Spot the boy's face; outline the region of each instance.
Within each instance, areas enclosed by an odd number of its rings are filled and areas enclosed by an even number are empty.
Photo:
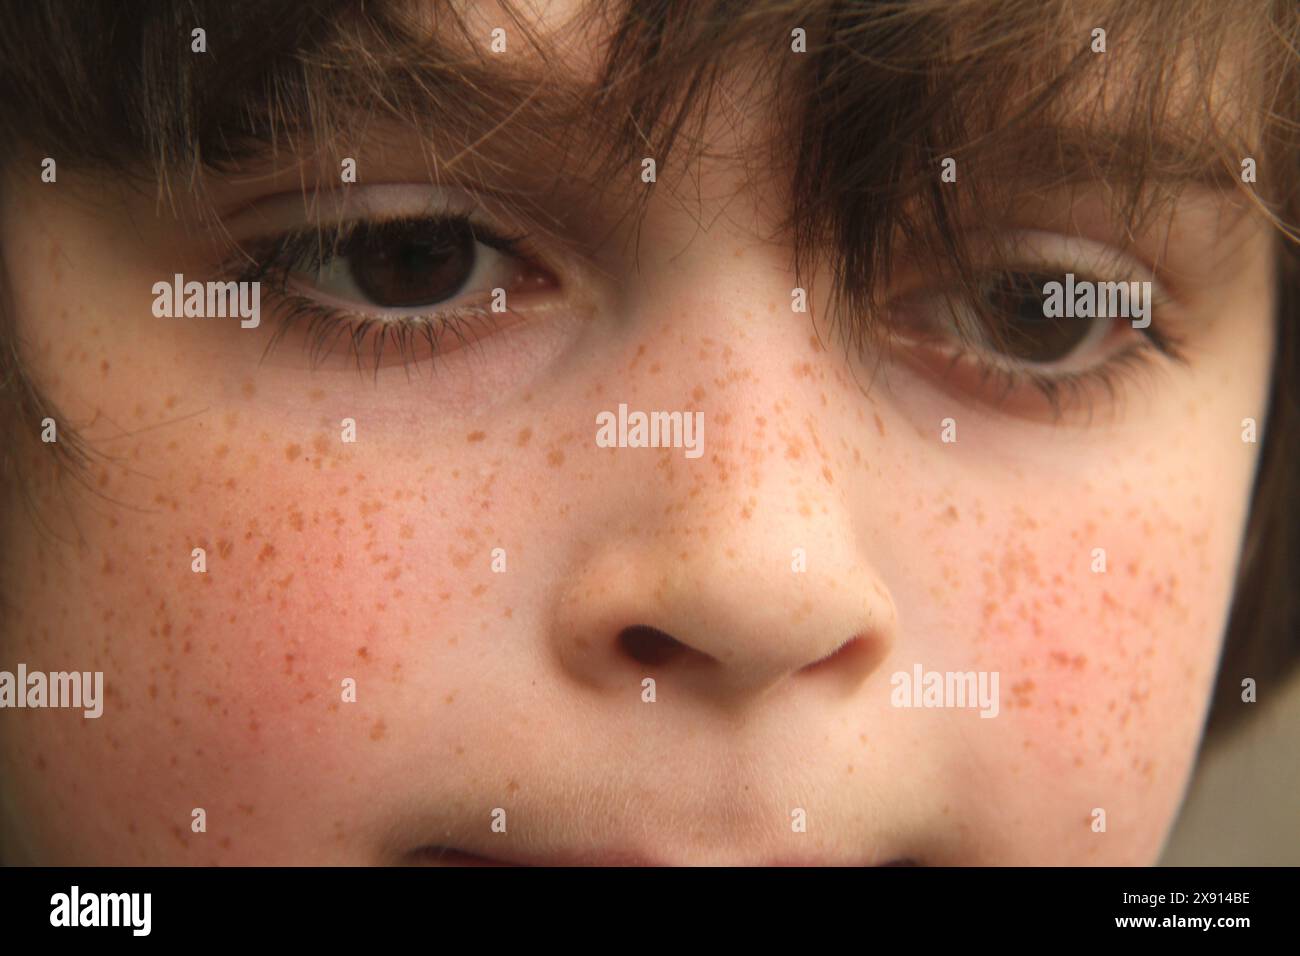
[[[155,318],[153,284],[216,274],[204,229],[140,196],[89,201],[72,171],[9,189],[0,230],[15,318],[33,377],[97,452],[86,491],[44,491],[40,533],[15,503],[5,517],[3,670],[103,670],[108,694],[99,720],[68,710],[5,710],[0,721],[0,840],[11,863],[350,864],[447,861],[738,863],[1152,863],[1185,787],[1215,671],[1258,446],[1242,441],[1242,419],[1263,419],[1272,345],[1272,248],[1265,227],[1229,216],[1213,191],[1187,191],[1173,219],[1140,239],[1127,261],[1157,263],[1175,301],[1152,321],[1180,339],[1186,365],[1154,353],[1142,369],[1115,357],[1145,339],[1124,320],[1075,355],[1079,367],[1112,362],[1112,383],[1080,378],[1059,419],[1032,383],[1010,391],[905,340],[889,351],[849,356],[811,312],[793,312],[789,244],[772,236],[783,211],[730,160],[706,158],[692,177],[661,167],[638,244],[619,237],[581,257],[538,245],[541,270],[478,248],[483,288],[506,287],[512,311],[493,328],[472,322],[467,346],[358,374],[343,345],[313,370],[305,324],[294,325],[262,362],[284,308],[264,285],[260,327],[244,330],[236,319]],[[1006,229],[1059,245],[1067,233],[1104,248],[1120,243],[1097,188],[1029,198]],[[361,154],[351,200],[370,210],[417,215],[437,196],[412,148]],[[304,226],[297,173],[215,186],[237,239]],[[629,411],[703,413],[702,450],[598,446],[598,415]],[[998,673],[997,708],[897,707],[901,677],[933,672]],[[206,549],[206,573],[192,571],[194,548]]]

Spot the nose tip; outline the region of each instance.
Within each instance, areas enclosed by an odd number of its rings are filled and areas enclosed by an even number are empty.
[[[599,692],[641,694],[643,680],[651,677],[661,689],[734,708],[780,685],[844,697],[856,692],[887,656],[896,621],[892,602],[868,567],[845,558],[825,577],[790,573],[777,566],[728,564],[711,551],[702,552],[685,568],[678,554],[667,555],[641,541],[640,546],[607,546],[584,556],[559,596],[549,629],[551,648],[560,669],[570,678]]]

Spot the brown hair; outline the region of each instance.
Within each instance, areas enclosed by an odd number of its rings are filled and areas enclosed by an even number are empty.
[[[6,189],[28,182],[40,156],[56,156],[61,167],[110,171],[163,197],[182,189],[202,197],[206,177],[267,154],[349,156],[374,120],[405,124],[422,133],[432,177],[502,186],[512,166],[553,162],[586,189],[603,191],[643,155],[684,165],[703,152],[703,121],[725,84],[749,82],[771,94],[775,132],[748,157],[755,170],[785,173],[789,234],[800,274],[823,262],[833,275],[828,326],[852,349],[882,339],[878,315],[892,266],[901,253],[943,265],[973,290],[979,277],[959,225],[996,216],[1027,180],[1051,185],[1098,178],[1115,187],[1130,227],[1152,217],[1186,182],[1216,175],[1277,224],[1280,236],[1278,344],[1265,440],[1211,724],[1224,727],[1240,716],[1239,682],[1250,675],[1266,690],[1300,658],[1300,610],[1293,581],[1300,564],[1300,516],[1292,500],[1297,481],[1300,264],[1295,239],[1300,217],[1300,6],[1284,0],[1243,8],[1211,1],[1097,2],[1082,21],[1071,4],[1024,0],[656,0],[629,5],[591,1],[571,27],[571,36],[593,27],[607,37],[595,80],[577,81],[562,55],[532,35],[526,21],[506,9],[502,23],[528,55],[494,59],[471,39],[489,30],[451,4],[425,5],[178,0],[166,4],[43,3],[0,2],[7,28],[0,36],[0,138],[11,146]],[[32,448],[31,423],[56,414],[26,373],[0,273],[0,401],[6,406],[4,481],[12,489],[30,469],[16,460],[17,450],[63,456],[56,475],[83,475],[93,453],[64,430],[57,445]],[[513,216],[544,232],[562,232],[531,194],[509,194]],[[941,157],[957,158],[964,173],[959,203],[937,183]],[[1259,184],[1246,189],[1237,179],[1242,156],[1258,158]],[[1093,27],[1103,27],[1111,53],[1098,57],[1091,48]],[[207,30],[207,55],[190,53],[193,28]],[[806,31],[807,56],[791,55],[792,30]]]

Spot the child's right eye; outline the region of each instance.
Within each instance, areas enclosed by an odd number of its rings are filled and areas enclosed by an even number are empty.
[[[523,247],[523,237],[507,236],[467,215],[450,214],[381,220],[365,219],[289,231],[252,245],[251,261],[238,276],[242,281],[260,281],[279,326],[269,348],[278,345],[294,325],[305,325],[308,352],[317,365],[342,345],[360,359],[369,352],[380,366],[386,354],[405,363],[427,359],[488,335],[511,320],[510,296],[541,291],[557,284],[550,272],[535,263]]]

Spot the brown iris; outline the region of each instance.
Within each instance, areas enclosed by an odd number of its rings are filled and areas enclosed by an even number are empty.
[[[1051,281],[1061,281],[1061,277],[1032,273],[1006,273],[987,283],[983,291],[984,334],[989,340],[990,347],[1004,357],[1027,363],[1048,364],[1059,361],[1073,352],[1090,335],[1095,319],[1072,317],[1048,317],[1044,315],[1044,286]]]
[[[463,288],[473,271],[475,263],[475,237],[469,224],[464,222],[400,221],[358,225],[339,246],[337,256],[347,262],[352,279],[372,304],[384,307],[410,307],[436,305],[449,299]]]

